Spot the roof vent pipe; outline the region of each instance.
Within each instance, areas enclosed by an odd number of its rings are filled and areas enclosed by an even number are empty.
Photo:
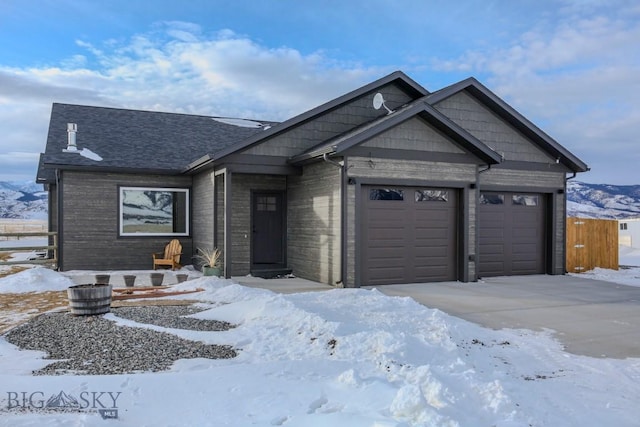
[[[78,151],[76,142],[77,124],[75,123],[67,123],[68,143],[68,145],[65,151],[69,152],[73,152]]]

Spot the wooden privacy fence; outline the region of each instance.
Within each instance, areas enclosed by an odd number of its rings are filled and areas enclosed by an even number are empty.
[[[568,273],[578,273],[588,271],[597,267],[617,270],[619,265],[618,252],[618,220],[587,219],[585,218],[567,217],[566,266]]]
[[[34,251],[39,252],[43,256],[37,256],[24,260],[11,260],[4,257],[0,256],[0,266],[4,265],[27,264],[41,264],[50,265],[53,269],[57,268],[58,259],[57,252],[57,232],[24,232],[22,233],[0,233],[0,240],[14,240],[18,241],[23,238],[27,238],[43,236],[47,236],[48,244],[28,246],[8,246],[10,243],[0,246],[0,255],[17,252],[29,252]]]

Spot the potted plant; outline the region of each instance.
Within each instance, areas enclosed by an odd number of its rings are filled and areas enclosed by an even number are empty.
[[[208,249],[197,248],[197,252],[196,259],[199,260],[202,265],[203,276],[221,276],[221,271],[220,267],[218,264],[221,256],[221,252],[218,248]]]

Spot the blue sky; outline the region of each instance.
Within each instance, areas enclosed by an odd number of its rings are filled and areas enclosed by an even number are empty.
[[[401,0],[251,1],[185,0],[181,2],[158,0],[0,0],[0,180],[34,180],[39,152],[44,150],[51,104],[55,102],[274,120],[283,120],[399,69],[432,92],[472,75],[479,80],[593,168],[577,178],[587,182],[617,184],[640,184],[638,137],[640,133],[640,3],[634,0],[523,0],[477,1]]]

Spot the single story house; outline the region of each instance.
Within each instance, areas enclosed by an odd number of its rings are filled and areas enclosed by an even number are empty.
[[[340,287],[439,281],[473,281],[489,275],[565,274],[565,244],[566,180],[589,169],[586,164],[472,77],[431,93],[399,70],[281,123],[263,122],[177,114],[60,104],[53,104],[46,149],[41,156],[37,180],[48,188],[50,229],[58,232],[60,269],[138,269],[151,267],[151,253],[162,249],[169,239],[179,238],[183,246],[183,262],[189,264],[196,248],[221,248],[225,277],[251,274],[263,277],[291,270],[296,276]]]

